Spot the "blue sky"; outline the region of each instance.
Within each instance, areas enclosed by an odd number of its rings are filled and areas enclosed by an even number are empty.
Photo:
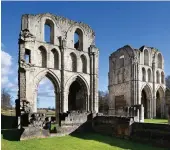
[[[107,90],[108,80],[108,58],[111,53],[117,49],[123,46],[128,44],[135,48],[139,48],[143,45],[154,47],[160,50],[164,56],[165,62],[165,74],[170,75],[170,7],[170,2],[2,2],[2,16],[1,14],[2,28],[1,30],[2,34],[2,49],[5,54],[4,55],[8,54],[12,63],[10,64],[1,63],[10,70],[9,73],[4,72],[2,79],[4,86],[9,85],[9,86],[12,93],[16,98],[17,69],[18,43],[18,39],[20,30],[21,20],[21,14],[33,14],[44,13],[49,12],[58,15],[66,17],[70,19],[83,22],[88,24],[92,27],[96,34],[96,46],[100,49],[99,76],[99,90]],[[42,104],[43,106],[46,104]]]

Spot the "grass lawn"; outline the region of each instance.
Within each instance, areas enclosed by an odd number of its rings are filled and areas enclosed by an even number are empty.
[[[153,147],[148,145],[136,143],[126,140],[101,135],[97,134],[91,134],[93,133],[89,134],[83,134],[75,136],[54,137],[43,139],[35,139],[24,141],[8,141],[3,139],[1,140],[2,150],[126,150],[162,150],[164,149]]]
[[[145,119],[144,121],[145,123],[149,123],[162,124],[168,124],[168,119]]]

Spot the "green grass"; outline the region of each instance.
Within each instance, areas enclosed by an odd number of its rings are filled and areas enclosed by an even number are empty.
[[[24,141],[9,141],[2,139],[2,150],[126,150],[162,150],[164,149],[153,147],[148,145],[136,143],[130,141],[102,135],[96,134],[81,134],[83,135],[74,136],[54,137],[43,139],[35,139]]]
[[[15,110],[16,109],[1,109],[1,114],[8,116],[15,116],[16,115]],[[12,111],[11,112],[11,110],[12,110]]]
[[[144,122],[147,123],[161,124],[168,124],[168,120],[166,119],[145,119]]]

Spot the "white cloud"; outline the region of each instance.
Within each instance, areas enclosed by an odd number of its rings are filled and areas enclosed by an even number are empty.
[[[44,97],[48,98],[53,97],[55,96],[54,91],[54,87],[52,83],[48,78],[43,78],[45,79],[41,80],[40,84],[39,82],[38,91],[38,97],[42,99],[43,97],[46,98]]]
[[[7,75],[11,73],[12,60],[12,56],[6,52],[2,50],[1,51],[1,75]]]
[[[2,76],[1,79],[1,84],[2,86],[8,83],[9,81],[8,77],[6,76]]]
[[[4,51],[5,46],[3,45],[5,44],[1,43],[1,86],[4,88],[10,89],[10,91],[17,91],[17,82],[13,81],[15,78],[11,77],[13,78],[9,78],[9,76],[12,75],[10,74],[15,75],[11,73],[14,73],[14,69],[15,70],[12,63],[13,57],[8,53]],[[11,79],[13,80],[10,80]]]

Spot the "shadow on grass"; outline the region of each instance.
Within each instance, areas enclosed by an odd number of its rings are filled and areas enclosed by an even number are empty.
[[[17,120],[15,116],[8,116],[1,114],[1,129],[13,129],[17,128]]]
[[[156,148],[151,146],[153,145],[149,144],[143,144],[136,142],[131,141],[124,139],[122,139],[110,136],[103,135],[96,133],[91,133],[85,132],[87,133],[72,133],[71,136],[79,138],[86,140],[92,140],[108,144],[112,146],[115,146],[123,149],[136,150],[156,150],[156,149],[160,150],[163,148]]]
[[[2,129],[1,132],[2,138],[6,140],[13,141],[20,141],[20,137],[23,131],[24,130],[14,129]]]
[[[17,120],[15,116],[8,116],[1,114],[1,134],[3,139],[11,141],[19,141],[20,139],[21,133],[24,131],[22,130],[18,130],[17,127]]]

